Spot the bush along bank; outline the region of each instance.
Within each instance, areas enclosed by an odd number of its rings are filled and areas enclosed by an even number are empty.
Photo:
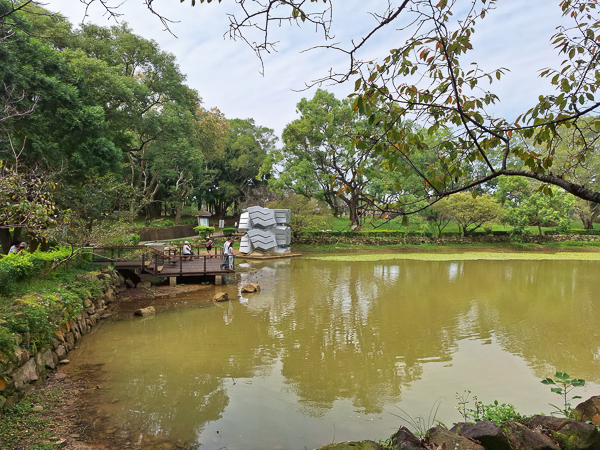
[[[487,420],[471,423],[457,423],[450,430],[440,425],[432,427],[420,438],[403,426],[386,442],[378,443],[371,441],[343,442],[322,446],[317,450],[423,450],[446,449],[479,450],[600,450],[600,433],[598,429],[600,422],[600,396],[595,396],[577,406],[571,413],[571,418],[536,415],[532,417],[498,423]]]
[[[118,272],[108,269],[97,272],[91,272],[78,275],[74,281],[57,289],[57,294],[51,295],[31,294],[15,299],[13,306],[17,312],[13,314],[7,313],[0,320],[0,415],[3,408],[13,407],[28,392],[32,389],[34,384],[42,380],[65,359],[67,353],[75,347],[76,342],[104,317],[104,312],[108,304],[113,302],[118,291],[125,286],[125,280]]]

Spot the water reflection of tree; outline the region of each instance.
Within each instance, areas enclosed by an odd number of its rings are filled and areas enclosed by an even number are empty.
[[[449,361],[460,339],[473,338],[487,343],[495,336],[506,350],[523,358],[537,368],[540,378],[552,370],[566,370],[596,382],[598,372],[589,343],[593,338],[593,324],[598,322],[597,312],[594,308],[591,284],[582,282],[591,277],[597,264],[584,262],[502,261],[424,262],[416,261],[398,261],[379,264],[343,263],[318,263],[297,261],[294,267],[294,276],[282,272],[276,290],[284,305],[273,304],[272,308],[286,308],[286,313],[271,313],[273,325],[286,342],[283,346],[283,374],[307,410],[315,416],[332,407],[335,400],[347,398],[362,412],[371,413],[380,412],[385,404],[399,399],[403,388],[420,379],[425,361]]]
[[[107,373],[117,373],[116,365],[128,364],[129,376],[115,383],[130,400],[111,407],[122,408],[124,420],[134,427],[136,416],[149,417],[144,426],[147,432],[168,434],[187,440],[200,433],[207,422],[219,419],[227,406],[234,379],[249,378],[268,370],[280,358],[287,388],[298,396],[302,412],[317,417],[326,413],[339,400],[350,402],[363,413],[380,413],[385,405],[398,401],[405,389],[422,377],[427,362],[451,361],[461,339],[476,339],[483,342],[496,338],[506,351],[519,355],[532,365],[541,379],[557,369],[598,383],[598,353],[595,326],[600,318],[594,287],[599,266],[597,262],[519,261],[466,261],[448,262],[390,261],[379,263],[345,263],[296,260],[277,271],[276,276],[262,278],[266,286],[244,306],[236,302],[226,306],[228,317],[235,312],[235,320],[226,326],[221,309],[214,307],[160,315],[150,322],[125,322],[109,334],[116,342]]]
[[[155,320],[142,323],[136,321],[123,323],[110,333],[114,341],[113,356],[107,365],[127,364],[127,369],[106,367],[110,373],[120,373],[120,379],[114,379],[112,391],[121,393],[127,399],[108,407],[121,409],[117,414],[123,418],[123,426],[130,429],[139,429],[142,434],[164,435],[193,442],[205,427],[205,423],[220,419],[229,402],[228,389],[232,388],[236,379],[251,377],[262,367],[270,366],[275,356],[271,345],[261,351],[258,346],[270,339],[267,322],[260,326],[255,323],[256,318],[247,315],[237,316],[235,323],[239,326],[234,330],[224,322],[222,309],[214,307],[157,316]],[[226,305],[227,310],[231,314],[233,307]]]
[[[597,325],[600,319],[600,305],[597,299],[597,281],[600,264],[594,261],[508,261],[503,265],[503,269],[492,275],[486,268],[487,264],[472,265],[470,275],[476,277],[486,276],[486,283],[493,283],[486,300],[487,307],[493,307],[496,312],[493,328],[503,348],[510,352],[521,356],[532,365],[538,377],[542,378],[551,375],[556,371],[565,371],[574,376],[598,383],[600,379],[600,342],[598,338]]]
[[[438,361],[448,360],[455,346],[455,337],[451,330],[457,327],[455,314],[443,314],[432,317],[429,312],[438,302],[437,296],[423,296],[406,288],[408,276],[420,276],[405,270],[387,270],[393,281],[385,276],[374,276],[374,270],[382,273],[386,270],[369,264],[349,264],[335,263],[303,265],[299,262],[296,266],[294,279],[288,292],[283,295],[297,307],[281,317],[276,326],[287,339],[283,359],[283,373],[301,400],[312,407],[312,411],[331,408],[335,400],[342,398],[350,399],[358,410],[367,413],[380,413],[384,405],[399,399],[403,388],[421,377],[423,358],[432,358]],[[281,280],[283,287],[290,280]],[[306,273],[299,277],[298,270]]]

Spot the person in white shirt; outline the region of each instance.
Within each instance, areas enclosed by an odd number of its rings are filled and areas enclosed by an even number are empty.
[[[188,241],[185,241],[184,243],[183,250],[182,252],[184,256],[193,256],[194,254],[194,252],[192,251]]]
[[[229,270],[233,270],[234,251],[233,250],[233,240],[230,236],[225,242],[224,247],[224,260],[223,264],[221,264],[220,268],[223,269],[229,268]]]
[[[233,270],[234,260],[234,259],[233,238],[229,237],[227,242],[230,244],[227,246],[228,262],[228,266],[229,270]]]
[[[21,252],[21,251],[25,249],[27,244],[25,242],[21,242],[18,246],[15,244],[10,248],[8,254],[17,254]]]

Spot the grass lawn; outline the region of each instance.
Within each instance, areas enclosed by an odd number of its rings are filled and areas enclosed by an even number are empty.
[[[411,219],[407,228],[402,226],[402,218],[400,217],[387,221],[379,219],[368,219],[361,225],[361,230],[366,231],[377,229],[380,230],[396,230],[412,232],[421,232],[429,229],[428,223],[417,216]],[[348,217],[335,217],[333,223],[332,231],[350,231],[350,222]],[[492,227],[492,231],[512,231],[512,226],[494,223],[488,225]],[[457,222],[451,222],[444,228],[443,233],[458,233],[459,230]],[[531,226],[527,228],[531,235],[539,235],[539,230],[537,226]],[[583,228],[582,222],[577,221],[573,221],[571,228],[575,229],[579,229]],[[555,227],[542,227],[542,231],[550,231],[555,229]],[[600,230],[600,224],[594,224],[594,230]],[[482,227],[476,231],[485,231]]]

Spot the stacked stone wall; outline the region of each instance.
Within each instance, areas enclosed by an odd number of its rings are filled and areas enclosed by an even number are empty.
[[[84,299],[84,311],[60,329],[48,347],[40,349],[35,353],[18,346],[11,358],[0,366],[3,370],[0,374],[0,411],[5,408],[14,406],[23,396],[33,388],[35,384],[41,381],[65,359],[69,351],[75,348],[76,343],[96,325],[105,315],[106,307],[113,302],[118,291],[125,287],[125,279],[116,270],[104,269],[99,272],[93,272],[83,275],[91,280],[100,279],[103,284],[102,293],[96,298]]]

